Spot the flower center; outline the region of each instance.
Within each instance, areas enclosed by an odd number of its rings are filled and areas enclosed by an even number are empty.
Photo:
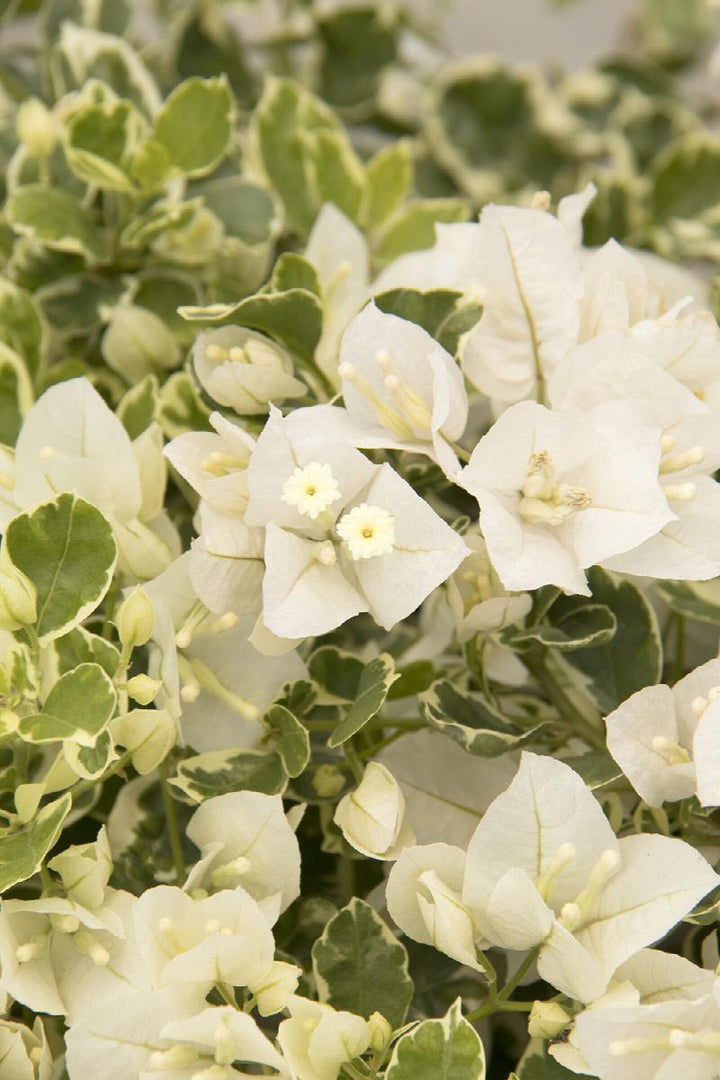
[[[393,552],[395,544],[395,517],[384,508],[363,503],[343,515],[337,525],[337,533],[346,544],[352,559],[357,561]]]
[[[559,525],[575,512],[589,507],[593,501],[585,488],[557,482],[555,471],[549,452],[544,450],[530,455],[525,482],[522,488],[518,511],[521,518],[531,524]]]
[[[313,461],[303,467],[296,467],[291,476],[284,482],[281,498],[285,503],[296,508],[300,514],[305,515],[314,520],[342,497],[331,468],[328,464]]]

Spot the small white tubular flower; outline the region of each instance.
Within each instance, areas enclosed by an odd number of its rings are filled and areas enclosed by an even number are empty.
[[[327,407],[318,406],[297,410],[284,418],[276,408],[271,408],[269,418],[257,442],[247,473],[249,498],[245,519],[249,525],[275,525],[317,535],[322,532],[327,515],[333,522],[347,503],[353,500],[374,475],[376,468],[362,454],[340,438],[328,437],[325,422]],[[312,503],[307,504],[302,494],[304,481],[295,480],[308,466],[312,466],[306,481],[312,486],[311,477],[315,473],[323,492],[320,502],[326,501],[321,522],[309,515],[308,508],[314,508]],[[299,486],[298,496],[305,507],[302,511],[296,497],[287,495],[295,490],[296,482]]]
[[[164,453],[175,469],[208,504],[225,513],[242,515],[247,505],[248,496],[246,472],[255,443],[251,436],[238,426],[215,412],[211,414],[210,421],[216,432],[188,432],[174,438],[166,447]]]
[[[482,211],[477,247],[478,264],[487,268],[483,284],[486,290],[483,317],[466,339],[463,355],[465,372],[474,385],[499,404],[507,404],[538,395],[555,365],[569,347],[576,342],[580,324],[579,302],[583,292],[583,281],[579,261],[569,234],[555,216],[541,210],[489,205]]]
[[[358,561],[393,552],[395,544],[395,516],[382,507],[362,503],[344,514],[337,523],[337,533],[346,544],[352,559]]]
[[[250,498],[245,521],[266,526],[263,590],[263,623],[277,637],[294,639],[326,633],[360,612],[367,611],[387,630],[409,615],[455,569],[468,550],[460,537],[388,465],[374,466],[360,452],[347,444],[319,441],[318,422],[322,422],[328,407],[299,409],[284,420],[275,409],[259,439],[248,471]],[[287,482],[313,462],[327,465],[335,482],[331,504],[313,520],[286,502]],[[341,496],[335,499],[335,485]]]
[[[460,644],[467,642],[478,633],[491,634],[521,621],[529,613],[532,603],[530,595],[526,593],[512,593],[504,588],[490,560],[485,542],[478,529],[474,528],[464,534],[464,539],[472,551],[446,583],[448,600],[455,622],[457,639]]]
[[[283,1054],[290,1067],[291,1073],[297,1080],[336,1080],[342,1065],[366,1051],[370,1045],[371,1033],[367,1021],[349,1012],[337,1011],[328,1005],[322,1004],[297,996],[292,996],[288,1003],[290,1018],[282,1021],[278,1030],[278,1041]]]
[[[389,914],[400,929],[415,941],[431,945],[467,966],[480,970],[475,946],[483,944],[478,935],[470,909],[464,904],[461,896],[466,854],[459,848],[443,843],[406,848],[400,855],[389,875],[386,890],[386,900]]]
[[[134,922],[138,944],[158,986],[199,985],[207,992],[218,980],[238,987],[261,981],[269,974],[274,954],[274,941],[269,922],[256,901],[241,886],[224,890],[202,900],[194,900],[180,889],[172,886],[158,886],[144,892],[134,909]]]
[[[240,885],[257,900],[277,894],[281,894],[281,910],[285,910],[300,893],[300,852],[296,836],[285,814],[281,797],[243,790],[207,799],[193,814],[188,824],[187,835],[201,851],[201,860],[190,873],[184,889],[189,892],[198,887],[221,889]]]
[[[266,413],[269,402],[301,397],[306,393],[305,384],[294,377],[292,359],[285,349],[264,335],[241,327],[227,326],[199,335],[193,348],[192,359],[194,369],[201,386],[218,404],[231,408],[240,415],[253,415]]]
[[[349,219],[331,202],[322,207],[309,236],[304,256],[316,269],[321,288],[323,311],[323,330],[315,355],[319,367],[334,385],[339,385],[337,370],[341,337],[351,319],[366,301],[368,296],[369,254],[365,237]]]
[[[205,1008],[196,1015],[167,1023],[161,1030],[161,1038],[175,1043],[177,1047],[194,1048],[197,1056],[196,1062],[189,1061],[194,1067],[194,1073],[202,1075],[203,1066],[231,1066],[234,1062],[267,1065],[280,1072],[285,1072],[284,1060],[267,1037],[261,1031],[253,1018],[228,1006]],[[172,1064],[172,1049],[169,1054],[161,1052],[155,1060],[150,1062],[151,1076],[153,1068],[157,1070],[159,1079]],[[231,1077],[234,1071],[229,1069],[220,1075]]]
[[[660,938],[720,880],[703,857],[683,841],[657,835],[633,835],[618,841],[597,801],[572,769],[555,759],[523,753],[519,772],[507,790],[490,805],[468,847],[462,896],[480,933],[492,943],[513,949],[526,949],[539,945],[538,973],[561,991],[583,1002],[593,1001],[604,993],[616,968],[643,947]],[[667,878],[667,865],[674,866],[672,882]]]
[[[335,811],[334,820],[349,844],[368,857],[390,861],[396,859],[403,848],[414,842],[414,836],[405,819],[405,799],[397,782],[385,766],[376,762],[370,762],[366,767],[359,786],[340,800]]]
[[[467,421],[468,405],[462,374],[455,360],[421,327],[390,314],[385,314],[371,303],[353,319],[343,337],[339,372],[346,406],[348,435],[357,446],[403,448],[426,454],[438,462],[449,476],[459,468],[451,445],[462,436]]]
[[[340,499],[341,495],[330,465],[316,461],[312,461],[302,467],[297,466],[283,485],[281,499],[290,506],[297,508],[298,512],[313,521]]]
[[[587,1010],[576,1017],[575,1040],[592,1073],[602,1080],[685,1080],[713,1080],[717,1073],[720,1050],[720,993],[717,989],[691,1001],[684,999],[632,1006]]]
[[[480,524],[492,564],[506,589],[521,591],[553,583],[568,592],[589,594],[584,569],[639,545],[673,517],[658,479],[659,448],[657,435],[638,421],[592,412],[581,417],[556,413],[532,402],[521,402],[504,412],[478,444],[457,482],[477,498],[480,508]]]
[[[718,740],[720,707],[720,660],[711,660],[677,682],[672,689],[664,685],[647,687],[635,693],[606,718],[608,749],[640,796],[651,806],[659,806],[666,801],[676,801],[696,794],[703,806],[720,806],[720,747]]]

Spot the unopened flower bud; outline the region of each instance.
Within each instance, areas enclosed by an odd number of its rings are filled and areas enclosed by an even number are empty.
[[[120,607],[115,620],[121,642],[125,647],[131,649],[146,644],[152,633],[154,626],[154,610],[152,602],[146,591],[140,585],[130,594]]]
[[[312,787],[320,798],[332,798],[338,794],[346,784],[342,773],[335,765],[329,764],[320,764],[316,770],[312,780]]]
[[[56,125],[51,113],[43,103],[37,98],[29,98],[19,107],[16,122],[18,138],[30,155],[36,158],[45,158],[50,155],[57,141]]]
[[[385,1017],[380,1013],[376,1011],[368,1019],[368,1026],[370,1037],[370,1047],[377,1053],[383,1052],[388,1046],[393,1033],[392,1027]]]
[[[108,365],[130,382],[135,383],[159,369],[166,370],[175,368],[180,360],[179,347],[173,335],[164,322],[150,310],[131,304],[122,304],[109,312],[109,324],[101,343],[101,351]]]
[[[572,1018],[560,1004],[550,1001],[535,1001],[529,1016],[528,1030],[531,1037],[545,1039],[555,1037],[570,1024]]]
[[[268,973],[260,984],[253,984],[250,989],[254,996],[258,1010],[262,1016],[275,1015],[284,1009],[290,996],[296,990],[301,972],[300,967],[281,961],[274,961]]]
[[[0,550],[0,629],[13,631],[34,623],[37,617],[36,606],[36,590],[29,578],[12,563],[4,545]]]
[[[408,827],[404,824],[405,798],[397,782],[386,767],[376,762],[370,762],[366,767],[362,781],[356,790],[343,797],[336,808],[334,819],[349,844],[362,853],[372,858],[395,859],[403,847],[412,842],[412,835]]]
[[[146,705],[154,700],[162,686],[162,682],[152,678],[145,674],[139,674],[130,679],[127,684],[127,690],[130,697],[141,705]]]

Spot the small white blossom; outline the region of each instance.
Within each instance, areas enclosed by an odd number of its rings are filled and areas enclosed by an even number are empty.
[[[291,475],[284,483],[281,497],[289,506],[296,507],[299,513],[313,520],[330,508],[332,504],[340,499],[341,495],[329,464],[312,461],[303,467],[296,467]]]
[[[337,533],[347,545],[352,559],[357,561],[391,553],[395,545],[395,516],[382,507],[370,505],[363,502],[343,515],[337,523]]]

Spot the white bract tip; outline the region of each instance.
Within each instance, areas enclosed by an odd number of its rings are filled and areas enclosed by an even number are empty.
[[[384,508],[363,503],[344,514],[337,524],[337,533],[347,545],[352,559],[356,561],[390,553],[395,549],[395,517]]]

